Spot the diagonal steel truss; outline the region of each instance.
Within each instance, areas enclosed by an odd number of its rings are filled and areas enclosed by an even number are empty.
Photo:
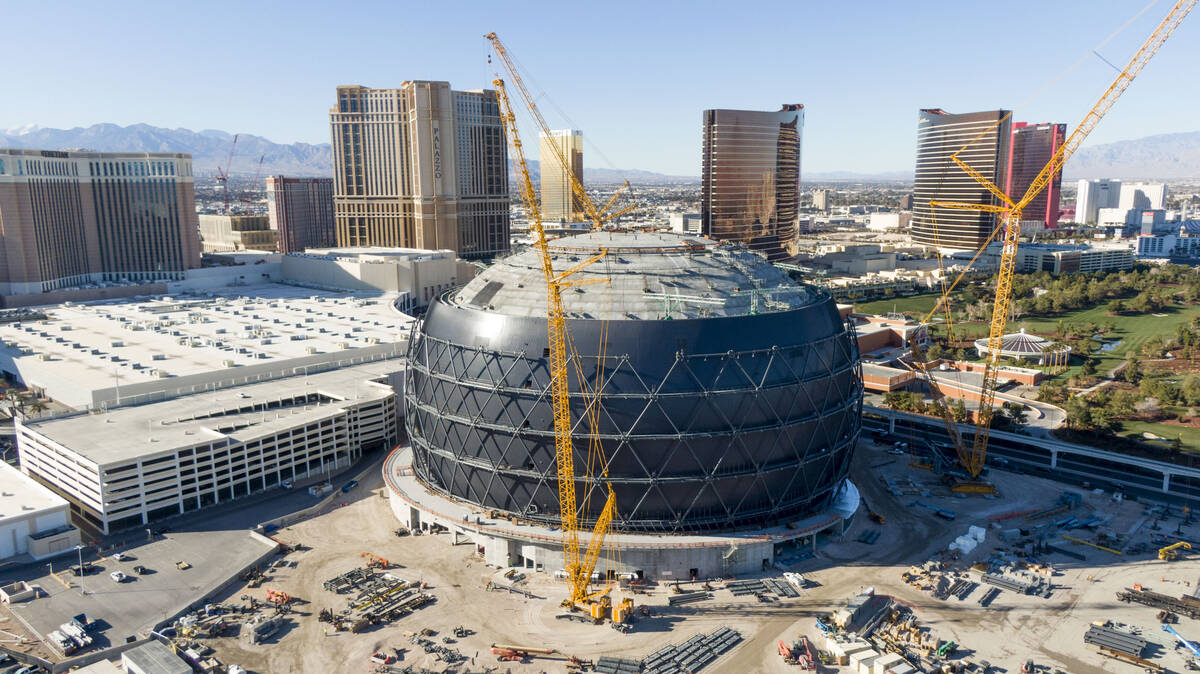
[[[589,404],[600,404],[596,433],[608,448],[605,468],[622,508],[615,528],[628,531],[681,532],[754,526],[785,520],[825,506],[845,477],[861,425],[862,380],[853,323],[847,321],[845,330],[823,339],[785,347],[697,354],[676,351],[673,361],[648,367],[626,355],[578,357],[573,363],[587,382],[603,391],[599,399],[573,389],[570,396],[579,463],[592,431],[583,424]],[[457,344],[426,333],[422,323],[411,334],[406,392],[406,421],[414,452],[414,470],[426,485],[452,497],[551,525],[558,522],[554,437],[549,368],[542,353],[514,352]],[[580,476],[577,481],[580,526],[593,524],[608,494],[599,480]]]

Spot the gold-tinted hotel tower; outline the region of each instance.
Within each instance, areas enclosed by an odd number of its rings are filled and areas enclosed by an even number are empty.
[[[577,130],[558,130],[540,134],[540,184],[542,215],[545,222],[582,222],[585,217],[581,201],[573,193],[570,181],[572,173],[582,185],[583,173],[582,133]],[[565,168],[555,151],[555,145],[568,164]]]

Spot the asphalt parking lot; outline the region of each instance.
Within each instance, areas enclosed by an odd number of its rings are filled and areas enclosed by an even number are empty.
[[[6,566],[0,573],[1,583],[25,580],[41,587],[48,596],[9,606],[10,611],[26,622],[40,639],[80,612],[101,623],[92,649],[118,644],[175,614],[208,594],[273,547],[249,532],[259,524],[306,509],[319,501],[306,492],[307,481],[293,489],[277,489],[200,511],[152,523],[149,529],[133,529],[102,539],[99,547],[89,546],[83,550],[83,560],[96,566],[86,577],[76,577],[70,570],[79,563],[75,551],[40,563]],[[378,472],[382,453],[371,456],[331,479],[336,488],[360,474]],[[119,570],[128,577],[121,584],[114,581],[109,574]],[[128,554],[129,560],[117,561],[113,557],[117,552]],[[178,561],[186,561],[191,567],[183,571],[175,566]],[[150,572],[141,575],[134,571],[135,566],[145,566]]]
[[[34,580],[49,596],[28,602],[11,605],[11,610],[43,636],[78,613],[86,613],[89,618],[104,621],[95,646],[101,647],[124,642],[126,638],[150,627],[214,589],[271,548],[244,529],[220,531],[194,531],[172,532],[124,549],[131,558],[121,562],[107,556],[93,562],[98,568],[87,576],[76,577],[67,568],[77,560],[68,557],[60,558],[53,566],[58,573],[53,577],[47,572]],[[112,571],[122,571],[128,578],[123,582],[117,583],[109,576]],[[178,561],[186,561],[192,567],[184,570],[175,567]],[[133,566],[145,566],[149,572],[137,575]]]

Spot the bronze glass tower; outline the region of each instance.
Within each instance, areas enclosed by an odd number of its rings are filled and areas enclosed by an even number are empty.
[[[931,207],[930,201],[951,201],[997,205],[998,200],[951,159],[954,154],[993,183],[1003,187],[1010,134],[1009,111],[1001,110],[961,114],[951,114],[939,109],[922,109],[919,116],[911,237],[915,243],[951,250],[975,250],[983,244],[996,225],[994,213]]]
[[[804,116],[803,104],[786,104],[777,112],[730,110],[708,110],[704,111],[702,194],[701,213],[704,233],[712,238],[739,242],[774,259],[786,258],[795,252],[799,198],[801,144]]]

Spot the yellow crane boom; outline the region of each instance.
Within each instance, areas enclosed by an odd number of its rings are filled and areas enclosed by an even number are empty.
[[[562,300],[562,290],[573,287],[607,282],[607,279],[567,280],[574,274],[603,257],[606,253],[602,251],[560,273],[555,273],[542,221],[540,208],[525,157],[512,106],[503,80],[498,78],[493,83],[496,88],[501,116],[518,170],[518,189],[528,213],[547,286],[547,326],[549,346],[549,364],[561,525],[563,533],[564,564],[572,602],[582,602],[588,595],[588,585],[601,546],[615,514],[615,497],[610,487],[605,507],[597,521],[585,559],[581,559],[575,486],[574,453],[569,402],[566,323]]]
[[[954,154],[952,158],[962,169],[1000,201],[1003,205],[932,201],[930,206],[991,212],[1003,215],[1001,256],[988,338],[988,344],[975,437],[970,451],[959,449],[965,469],[973,477],[977,477],[984,467],[997,385],[1000,352],[1008,318],[1022,211],[1046,187],[1155,54],[1200,0],[1178,0],[1169,12],[1035,178],[1020,199],[1015,202],[996,185]]]
[[[628,180],[622,184],[603,207],[597,207],[588,194],[579,176],[576,176],[561,146],[557,143],[548,143],[553,149],[558,164],[567,175],[572,191],[588,218],[592,221],[593,229],[600,229],[609,221],[635,210],[637,206],[630,206],[615,212],[608,211],[622,191],[629,187]],[[515,85],[529,112],[543,134],[549,135],[551,130],[537,106],[534,98],[525,85],[510,54],[495,32],[490,32],[484,36],[491,44],[496,54]]]

